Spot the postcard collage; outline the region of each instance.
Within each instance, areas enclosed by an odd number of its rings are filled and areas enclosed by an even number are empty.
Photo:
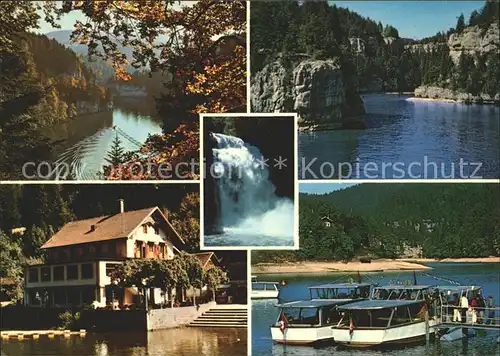
[[[385,351],[393,355],[499,355],[500,343],[500,9],[498,1],[212,1],[131,0],[125,1],[0,1],[0,287],[2,356],[82,355],[99,356],[225,355],[375,355]]]

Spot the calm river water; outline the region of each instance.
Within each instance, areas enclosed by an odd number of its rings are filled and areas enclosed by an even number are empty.
[[[51,340],[42,335],[38,340],[26,340],[20,341],[16,340],[2,341],[2,356],[43,356],[47,355],[62,356],[70,355],[75,356],[165,356],[169,355],[188,356],[194,355],[219,356],[230,356],[247,355],[247,329],[227,329],[179,328],[143,333],[90,334],[84,337],[74,336],[67,338],[60,336]]]
[[[379,355],[383,351],[358,350],[337,350],[333,345],[321,348],[287,346],[273,344],[271,337],[269,326],[277,321],[279,310],[274,306],[278,300],[253,300],[252,305],[252,354],[262,356],[277,355],[302,356],[324,356],[333,354],[343,356]],[[446,341],[431,341],[428,345],[416,346],[395,350],[383,350],[384,354],[398,356],[443,356],[468,355],[487,356],[500,355],[500,344],[497,344],[498,331],[483,331],[464,344],[461,340],[452,342]],[[500,264],[466,264],[440,263],[442,264],[427,264],[435,269],[428,271],[430,275],[447,278],[465,285],[482,285],[485,296],[492,295],[497,305],[500,301]],[[309,299],[307,286],[336,281],[344,274],[330,273],[318,275],[259,275],[259,281],[273,281],[285,279],[289,284],[281,290],[280,297],[284,301],[290,301],[300,299]],[[389,273],[375,273],[365,274],[365,282],[373,281],[382,284],[386,284],[397,280],[402,281],[413,280],[412,272],[393,272]],[[422,284],[450,284],[421,274],[417,273],[417,283]]]
[[[107,164],[105,160],[117,134],[125,151],[137,151],[150,134],[158,134],[162,132],[159,122],[154,120],[151,116],[115,109],[111,111],[81,116],[62,124],[58,125],[47,132],[47,136],[54,140],[60,140],[60,144],[56,145],[53,161],[57,163],[63,162],[69,165],[75,177],[80,180],[90,180],[99,179],[99,173],[103,173],[103,165]],[[64,169],[60,169],[63,174]]]
[[[382,94],[363,95],[366,112],[365,116],[367,128],[363,130],[345,130],[304,133],[299,134],[299,177],[306,179],[402,179],[413,178],[417,179],[432,178],[500,178],[500,131],[499,126],[500,108],[489,105],[469,105],[453,103],[421,101],[408,101],[409,96]]]

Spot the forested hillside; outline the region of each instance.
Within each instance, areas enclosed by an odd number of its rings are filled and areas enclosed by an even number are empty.
[[[0,24],[0,29],[3,36],[0,37],[0,104],[0,179],[8,179],[12,177],[19,177],[22,165],[28,160],[33,163],[45,160],[50,156],[51,144],[40,134],[40,128],[55,124],[82,113],[97,111],[106,107],[109,99],[107,91],[96,83],[93,75],[73,52],[55,41],[41,35],[30,34],[26,30],[37,23],[37,17],[30,3],[3,3],[2,11],[5,15]],[[14,6],[26,13],[17,19]]]
[[[126,211],[158,206],[167,214],[171,223],[187,243],[187,251],[199,251],[199,194],[195,186],[136,185],[1,185],[0,191],[0,277],[22,282],[22,266],[27,263],[42,262],[45,257],[39,246],[52,237],[66,222],[119,213],[118,199],[124,199]]]
[[[356,256],[367,255],[374,257],[396,258],[408,255],[408,251],[419,251],[419,257],[440,258],[465,257],[482,257],[500,254],[500,186],[493,184],[362,184],[353,187],[323,195],[300,194],[300,250],[296,252],[255,252],[257,262],[285,259],[304,259],[308,260],[321,259],[350,260]],[[322,219],[326,217],[331,220],[331,226],[327,227]]]
[[[73,117],[79,114],[105,109],[110,99],[107,90],[97,83],[95,74],[90,70],[86,66],[77,54],[56,41],[43,35],[27,34],[26,39],[27,51],[31,54],[37,79],[45,89],[46,95],[44,104],[47,108],[47,113],[52,115],[44,118],[45,123],[41,120],[40,124],[50,124]]]
[[[461,15],[456,27],[420,41],[400,38],[398,30],[389,24],[383,24],[361,16],[347,9],[329,5],[327,1],[303,2],[302,6],[297,1],[277,2],[257,2],[252,6],[251,17],[251,39],[252,73],[258,72],[267,62],[281,53],[283,59],[292,58],[294,54],[306,53],[316,58],[330,58],[340,56],[343,60],[343,73],[358,82],[359,89],[367,91],[412,91],[420,85],[433,85],[474,94],[483,92],[493,96],[499,92],[500,62],[497,52],[475,55],[464,52],[459,59],[458,64],[454,65],[447,42],[451,34],[459,34],[468,26],[478,26],[483,34],[489,26],[498,26],[499,18],[499,2],[488,0],[483,7],[472,13],[468,24]],[[426,48],[422,44],[431,44]]]

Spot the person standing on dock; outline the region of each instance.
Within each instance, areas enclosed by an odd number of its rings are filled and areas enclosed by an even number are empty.
[[[458,296],[458,294],[454,294],[453,306],[454,304],[455,308],[453,308],[453,322],[461,322],[461,315],[459,307],[460,307],[460,299]]]
[[[485,323],[488,324],[494,325],[495,323],[495,306],[493,297],[491,295],[489,296],[486,304],[487,318]]]
[[[461,319],[459,320],[460,322],[462,318],[463,319],[466,321],[467,321],[466,316],[466,314],[469,308],[469,302],[466,295],[465,294],[461,297],[460,301],[461,315]]]

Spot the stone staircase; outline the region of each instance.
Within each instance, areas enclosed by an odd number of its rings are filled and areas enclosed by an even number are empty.
[[[188,325],[190,327],[208,327],[212,328],[216,327],[227,328],[247,328],[247,305],[219,305],[208,310]]]

